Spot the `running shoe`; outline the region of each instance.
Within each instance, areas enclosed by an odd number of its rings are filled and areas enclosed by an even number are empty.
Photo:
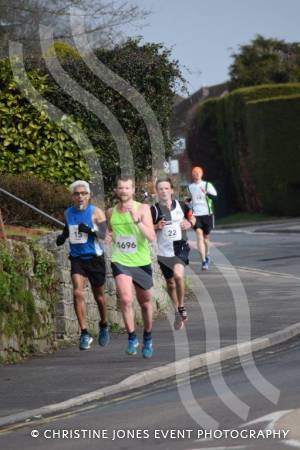
[[[206,263],[209,268],[210,262],[210,256],[207,256],[205,260]]]
[[[183,321],[181,315],[177,310],[175,313],[174,325],[174,329],[176,330],[180,330],[183,326]]]
[[[88,334],[90,333],[81,333],[80,338],[79,345],[79,349],[82,350],[87,350],[90,348],[93,341],[93,338]]]
[[[144,358],[151,358],[153,354],[153,349],[152,338],[148,339],[144,339],[143,342],[142,354]]]
[[[134,338],[130,339],[128,339],[128,344],[126,352],[129,355],[135,355],[137,353],[137,349],[139,345],[139,343],[137,337],[135,336]]]
[[[205,260],[202,264],[202,271],[204,271],[208,270],[209,266],[208,268],[208,264]]]
[[[179,306],[178,311],[181,317],[182,322],[188,321],[187,320],[188,318],[186,309],[184,308],[186,307],[180,307]]]
[[[98,342],[100,346],[105,346],[109,343],[110,337],[109,333],[109,329],[108,325],[104,327],[101,327],[100,325],[100,329],[98,338]]]

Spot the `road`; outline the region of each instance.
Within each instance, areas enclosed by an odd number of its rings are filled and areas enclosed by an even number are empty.
[[[190,381],[184,380],[177,385],[171,381],[155,385],[121,398],[117,398],[84,407],[79,410],[57,417],[45,419],[18,429],[0,435],[0,448],[11,450],[19,448],[28,449],[74,450],[89,449],[167,449],[240,449],[287,449],[291,444],[300,446],[287,437],[242,439],[224,439],[224,430],[231,430],[238,434],[240,430],[252,431],[258,435],[273,419],[278,418],[286,411],[300,408],[300,343],[296,340],[288,344],[259,354],[255,363],[257,369],[280,393],[279,401],[275,402],[268,400],[251,385],[245,371],[251,371],[252,362],[244,362],[243,367],[237,364],[224,365],[222,372],[225,382],[237,397],[249,410],[247,417],[242,418],[228,407],[233,398],[226,398],[228,391],[216,393],[216,386],[222,389],[220,382],[220,373],[200,374],[192,374]],[[292,286],[293,297],[300,284],[296,282],[299,276],[299,253],[300,234],[255,234],[248,230],[236,231],[214,233],[213,240],[215,244],[214,258],[222,263],[224,256],[234,266],[240,266],[245,273],[250,269],[247,282],[252,283],[256,273],[265,273],[265,280],[256,288],[259,293],[259,300],[277,297],[275,315],[285,316],[284,299],[289,296],[289,287]],[[203,441],[197,439],[201,433],[213,433],[213,429],[219,430],[218,439]],[[208,272],[206,280],[202,277],[204,284],[215,283],[215,277]],[[294,306],[295,321],[299,320],[299,307],[298,303]],[[266,320],[272,321],[272,315],[264,318],[262,309],[262,322]],[[32,433],[39,433],[39,437],[30,437]],[[269,273],[278,274],[275,279]],[[246,424],[254,420],[258,422],[254,424]],[[255,303],[255,297],[250,300]],[[192,259],[197,257],[195,253]]]
[[[300,258],[300,233],[294,234],[274,233],[254,233],[253,228],[247,229],[242,228],[238,230],[220,230],[213,235],[213,241],[215,241],[218,249],[223,253],[234,266],[245,266],[273,272],[277,272],[300,276],[299,270]]]
[[[241,420],[229,411],[220,398],[216,396],[212,385],[218,376],[217,372],[213,377],[195,375],[190,384],[183,381],[179,387],[170,382],[131,395],[127,398],[117,399],[83,409],[55,419],[50,419],[0,436],[0,447],[9,450],[20,449],[63,450],[102,449],[112,450],[139,449],[176,449],[180,450],[203,449],[227,449],[236,448],[264,450],[288,449],[288,437],[261,438],[235,439],[236,434],[241,430],[253,430],[257,433],[265,429],[277,412],[300,408],[300,343],[296,341],[287,346],[257,358],[256,365],[262,374],[280,390],[281,394],[278,404],[274,405],[262,397],[251,385],[246,378],[243,370],[239,367],[224,369],[223,373],[225,380],[237,396],[250,407],[250,414],[246,421]],[[194,415],[187,412],[190,386],[198,404],[218,422],[216,439],[204,442],[198,439],[198,433],[205,433],[197,421],[199,417],[197,410]],[[233,439],[219,439],[221,430],[236,430]],[[262,418],[259,422],[253,425],[245,425],[247,422]],[[36,438],[29,436],[36,429],[40,435]],[[208,438],[211,429],[205,428]],[[271,414],[270,418],[265,421],[264,416]],[[77,432],[81,439],[75,438]]]

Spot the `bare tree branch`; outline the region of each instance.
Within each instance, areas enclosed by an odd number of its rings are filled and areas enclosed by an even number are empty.
[[[0,0],[0,56],[4,56],[7,50],[7,42],[10,40],[16,40],[22,42],[24,46],[24,50],[28,52],[34,51],[38,51],[40,46],[39,27],[40,23],[53,27],[55,38],[70,41],[77,33],[76,28],[71,30],[70,23],[71,10],[73,16],[85,19],[86,29],[85,33],[89,35],[92,43],[100,47],[110,46],[114,43],[119,42],[123,35],[122,29],[125,25],[143,20],[149,13],[149,11],[141,10],[134,1],[128,0],[67,0],[53,0],[50,2],[46,0]]]

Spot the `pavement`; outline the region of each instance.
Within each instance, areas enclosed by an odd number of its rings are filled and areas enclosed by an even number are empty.
[[[251,231],[258,233],[262,233],[266,232],[273,233],[300,233],[300,220],[297,216],[296,218],[288,218],[273,220],[269,220],[257,222],[233,223],[229,225],[224,225],[216,226],[216,230],[229,229],[235,229],[235,230],[247,228]]]
[[[173,313],[155,321],[153,333],[154,341],[154,354],[152,359],[146,360],[142,358],[140,351],[134,356],[125,355],[127,336],[123,333],[112,333],[109,345],[103,348],[95,342],[90,351],[80,351],[77,346],[63,348],[51,354],[34,356],[18,364],[2,366],[0,372],[0,428],[56,413],[103,398],[122,393],[208,365],[215,365],[223,361],[247,355],[251,357],[253,353],[288,340],[300,334],[299,309],[298,304],[300,277],[285,275],[281,277],[276,274],[268,274],[258,270],[246,270],[212,265],[210,271],[201,274],[195,252],[189,271],[189,281],[191,292],[187,301],[189,319],[185,328],[179,331],[173,330]],[[291,223],[289,220],[281,229],[292,227],[300,227],[300,221]],[[268,223],[268,229],[277,228],[279,223]],[[138,328],[138,338],[142,339],[142,330]],[[284,298],[285,306],[283,310],[282,305],[283,295],[288,292]],[[293,415],[286,420],[294,420]],[[236,291],[241,296],[236,298]],[[242,289],[238,291],[239,284]]]

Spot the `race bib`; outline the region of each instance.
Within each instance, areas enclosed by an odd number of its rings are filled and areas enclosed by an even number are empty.
[[[116,240],[116,244],[115,244],[118,251],[122,253],[134,253],[137,251],[137,247],[136,238],[134,235],[129,235],[125,236],[117,236]]]
[[[168,240],[169,241],[177,241],[182,239],[182,232],[180,224],[180,222],[171,222],[173,223],[166,224],[162,230],[164,239]]]
[[[88,235],[87,233],[79,232],[78,229],[78,225],[69,225],[69,239],[71,244],[83,244],[87,243],[88,239]]]

